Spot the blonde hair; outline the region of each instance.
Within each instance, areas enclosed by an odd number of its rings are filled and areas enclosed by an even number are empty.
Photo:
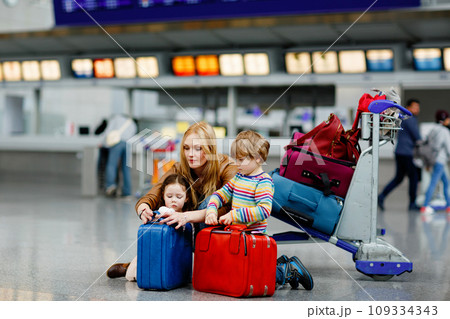
[[[238,134],[232,144],[231,149],[231,154],[233,158],[242,158],[249,157],[256,160],[261,159],[264,163],[266,160],[269,152],[270,144],[262,135],[254,131],[244,131]]]
[[[219,157],[217,151],[216,138],[214,130],[210,125],[203,121],[191,125],[184,134],[181,144],[180,161],[181,174],[188,179],[189,184],[193,187],[196,182],[192,176],[192,171],[189,165],[183,150],[184,144],[187,137],[192,134],[197,134],[201,142],[201,148],[204,153],[207,160],[203,170],[201,194],[204,195],[202,201],[207,197],[213,194],[216,190],[219,177],[220,169]],[[194,201],[196,207],[199,203],[196,197]]]

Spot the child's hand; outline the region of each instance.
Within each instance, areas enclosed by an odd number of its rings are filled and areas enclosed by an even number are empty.
[[[212,225],[217,225],[218,223],[217,217],[218,217],[217,213],[211,213],[207,214],[207,215],[205,219],[205,224]]]
[[[231,212],[228,213],[220,217],[219,222],[224,225],[231,225],[232,221],[232,217]]]

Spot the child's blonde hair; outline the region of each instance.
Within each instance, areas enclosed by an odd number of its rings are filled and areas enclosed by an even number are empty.
[[[256,160],[259,159],[265,162],[267,158],[269,152],[270,144],[262,135],[254,131],[249,130],[241,132],[237,135],[235,141],[233,141],[231,148],[231,156],[234,158],[242,158],[249,157]]]

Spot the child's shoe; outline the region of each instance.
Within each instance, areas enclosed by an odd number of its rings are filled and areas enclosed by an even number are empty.
[[[422,208],[421,206],[420,213],[426,215],[430,215],[434,213],[435,212],[433,208],[430,206],[423,206]]]
[[[299,282],[306,290],[312,290],[314,285],[312,276],[306,268],[301,262],[298,257],[294,256],[289,259],[289,263],[291,267],[292,276],[291,277],[289,281],[291,287],[295,289],[299,286]]]
[[[283,255],[277,259],[277,272],[279,268],[282,272],[282,275],[280,279],[277,278],[277,283],[281,285],[283,285],[290,280],[291,276],[292,276],[291,271],[291,266],[289,262],[289,258],[285,255]]]

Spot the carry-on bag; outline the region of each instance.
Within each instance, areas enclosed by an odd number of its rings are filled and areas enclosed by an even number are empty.
[[[143,289],[166,290],[170,290],[185,285],[191,281],[192,271],[192,228],[191,224],[187,224],[182,228],[176,229],[172,226],[160,223],[156,221],[141,225],[138,230],[137,257],[137,274],[136,278],[138,287]]]
[[[279,175],[279,170],[272,171],[272,177],[274,184],[274,193],[271,217],[272,216],[285,221],[293,225],[298,226],[298,224],[311,227],[328,235],[332,234],[339,220],[344,201],[343,198],[333,195],[326,196],[323,192],[312,187],[288,179]]]
[[[353,128],[350,130],[345,131],[341,122],[335,114],[331,113],[327,121],[322,122],[306,134],[302,134],[298,138],[294,137],[286,147],[286,149],[297,146],[305,146],[308,150],[321,155],[340,160],[348,161],[356,163],[359,158],[361,152],[359,144],[360,130],[359,128]]]
[[[221,226],[202,229],[198,234],[196,239],[194,259],[193,283],[194,290],[237,297],[272,296],[275,292],[277,247],[274,239],[264,234],[247,231],[246,225],[232,225],[224,228]]]
[[[335,194],[341,197],[345,198],[353,176],[356,164],[353,162],[336,159],[315,153],[309,150],[304,146],[295,146],[288,148],[282,160],[280,167],[280,175],[294,181],[302,183],[316,188],[324,192],[325,195]]]

